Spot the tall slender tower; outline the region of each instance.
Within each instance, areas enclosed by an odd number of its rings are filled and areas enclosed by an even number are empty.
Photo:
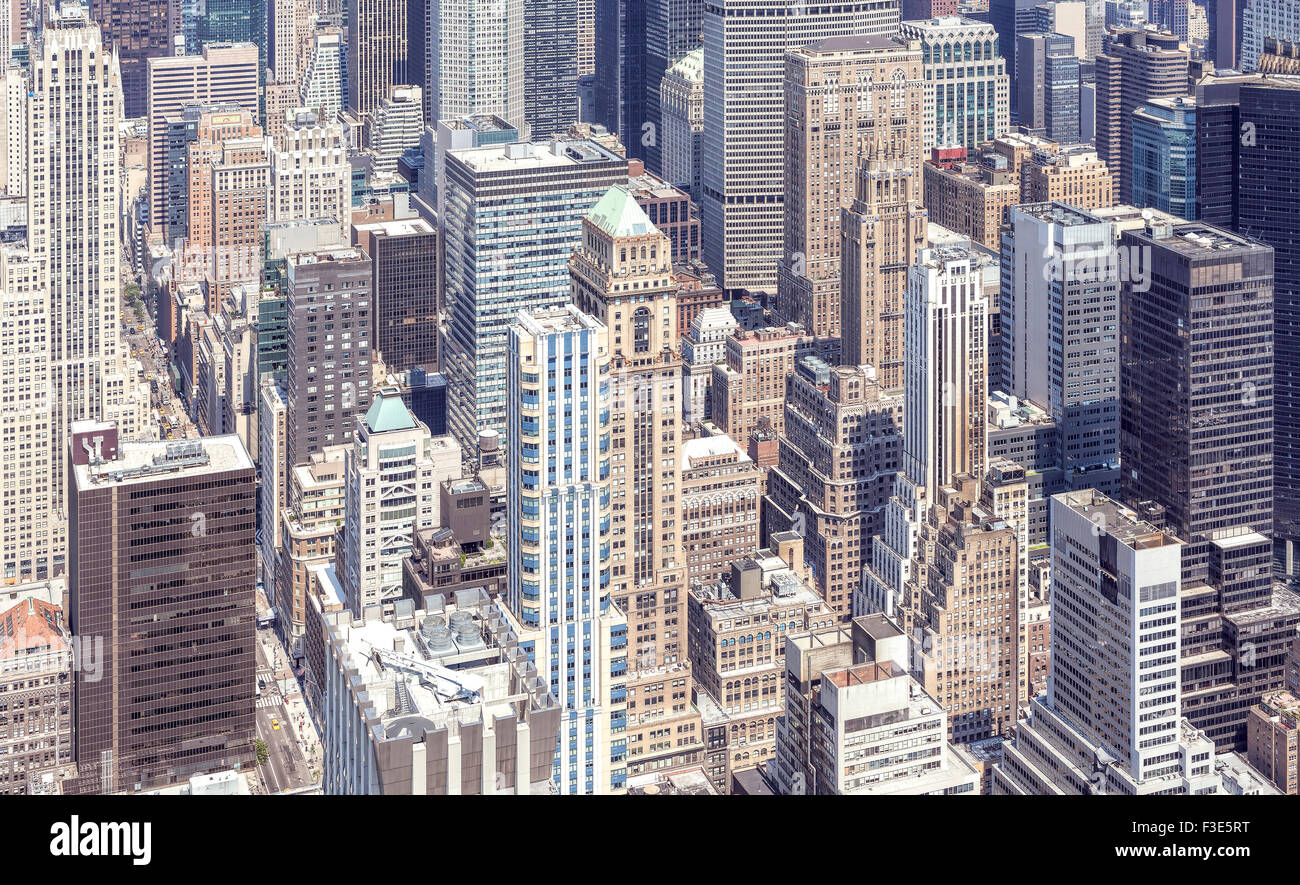
[[[905,171],[903,179],[912,183],[907,195],[919,201],[924,90],[921,48],[890,37],[862,36],[829,39],[785,53],[785,179],[784,250],[778,266],[778,310],[784,319],[801,322],[813,335],[835,337],[841,336],[840,235],[841,211],[853,205],[861,155],[876,141],[897,149]],[[856,358],[846,364],[860,365]]]
[[[93,6],[93,19],[101,26],[103,45],[112,47],[119,59],[123,97],[123,115],[127,118],[143,117],[147,108],[147,59],[167,55],[172,51],[171,38],[180,31],[179,5],[174,5],[173,0],[90,0]],[[62,12],[47,13],[46,27],[58,27]]]
[[[909,268],[927,243],[927,212],[921,204],[921,175],[915,150],[920,143],[897,139],[889,143],[874,142],[860,158],[854,202],[841,212],[841,249],[840,310],[841,362],[846,365],[872,365],[882,389],[895,390],[903,384],[903,307]]]
[[[620,673],[626,670],[626,624],[609,602],[611,551],[609,329],[570,304],[562,308],[520,312],[517,323],[508,328],[510,422],[517,430],[509,436],[509,607],[521,624],[520,646],[529,652],[564,714],[552,771],[558,791],[566,794],[619,792],[623,785],[626,736],[611,736],[611,728],[622,733],[625,690]]]
[[[657,728],[678,728],[691,716],[691,675],[684,623],[687,568],[683,548],[679,498],[683,455],[681,435],[681,363],[677,308],[677,285],[673,272],[670,240],[654,226],[626,186],[612,186],[583,220],[583,237],[570,262],[573,302],[608,326],[610,339],[612,519],[611,598],[628,617],[628,690],[638,699],[635,709],[629,707],[627,743],[630,766],[643,766],[654,749],[642,732],[653,722]],[[653,690],[668,677],[674,686],[671,693]],[[677,734],[700,735],[698,728]]]
[[[390,94],[394,85],[407,85],[407,0],[347,0],[348,90],[348,109],[359,115],[366,115],[375,111]]]
[[[148,402],[139,403],[139,385],[127,377],[124,351],[118,335],[119,285],[119,124],[122,95],[117,53],[105,52],[99,29],[81,6],[69,5],[50,15],[31,55],[31,92],[28,105],[28,216],[31,259],[45,277],[50,299],[50,376],[52,407],[48,445],[53,496],[61,519],[66,518],[67,436],[69,423],[81,420],[110,420],[118,425],[124,438],[138,437],[145,429],[142,415],[147,413]],[[55,540],[52,567],[56,574],[65,566],[65,541]]]

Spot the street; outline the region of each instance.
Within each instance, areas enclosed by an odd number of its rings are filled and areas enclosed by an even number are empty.
[[[312,768],[299,741],[299,714],[291,715],[280,690],[280,680],[287,671],[284,666],[277,667],[264,642],[266,631],[259,631],[256,649],[258,663],[257,678],[264,686],[257,699],[255,722],[257,737],[267,745],[269,760],[257,769],[269,794],[310,786],[313,782]],[[307,724],[304,729],[313,745],[311,725]]]

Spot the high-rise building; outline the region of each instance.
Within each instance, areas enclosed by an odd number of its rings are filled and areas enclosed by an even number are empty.
[[[903,441],[900,471],[884,515],[883,529],[872,540],[871,556],[860,586],[854,589],[853,614],[878,612],[904,617],[914,600],[903,598],[918,556],[918,530],[932,506],[939,504],[938,491],[958,476],[981,477],[985,474],[986,444],[988,303],[984,289],[984,270],[992,257],[971,247],[948,245],[923,250],[917,263],[909,271],[903,328],[904,374]]]
[[[0,740],[0,796],[48,792],[44,785],[69,770],[72,759],[72,675],[76,645],[66,625],[62,608],[35,590],[39,585],[30,585],[5,601],[0,611],[0,695],[16,721]],[[99,649],[86,644],[87,651],[76,663],[92,660]]]
[[[532,137],[540,139],[566,132],[569,126],[579,121],[578,98],[578,31],[577,0],[524,0],[524,116]]]
[[[703,48],[697,48],[686,54],[665,73],[661,82],[660,104],[661,124],[659,134],[662,177],[667,181],[686,190],[695,202],[703,199],[700,185],[702,168],[703,114]]]
[[[683,551],[688,569],[687,580],[690,586],[715,584],[729,574],[732,563],[737,559],[754,553],[759,549],[762,470],[736,442],[724,434],[716,434],[683,441],[681,499]]]
[[[893,34],[899,25],[896,0],[856,0],[836,6],[774,5],[766,0],[726,0],[706,6],[703,13],[704,79],[704,129],[702,191],[703,258],[726,290],[776,291],[778,262],[782,252],[785,188],[783,151],[785,102],[782,88],[786,52],[831,37]]]
[[[688,599],[687,625],[693,673],[697,674],[696,703],[701,708],[707,743],[705,762],[710,779],[722,790],[730,792],[732,780],[738,772],[774,765],[777,717],[783,712],[787,638],[830,625],[834,618],[819,596],[806,585],[802,575],[802,550],[796,535],[785,533],[775,537],[772,548],[736,554],[720,580],[705,584],[693,582]]]
[[[120,173],[120,86],[114,54],[104,51],[99,29],[79,6],[66,6],[48,15],[43,30],[32,48],[28,113],[27,225],[35,282],[49,291],[49,346],[50,420],[27,444],[30,455],[47,462],[51,499],[57,516],[42,547],[48,551],[51,576],[65,571],[65,522],[71,505],[67,463],[69,424],[82,420],[114,421],[128,438],[148,436],[148,399],[127,369],[127,350],[119,339]]]
[[[1300,795],[1300,765],[1296,762],[1300,751],[1300,698],[1287,690],[1266,695],[1249,713],[1247,724],[1247,755],[1251,766],[1265,776],[1282,792],[1289,795]]]
[[[1235,0],[1240,6],[1241,35],[1240,48],[1241,55],[1239,69],[1248,72],[1256,69],[1261,55],[1265,49],[1265,39],[1269,37],[1292,41],[1300,40],[1300,10],[1286,0]],[[1219,67],[1229,67],[1220,63]]]
[[[521,647],[529,648],[542,680],[554,695],[565,722],[554,752],[550,773],[560,793],[571,794],[620,792],[625,786],[627,748],[623,731],[626,717],[627,625],[610,600],[614,555],[611,548],[611,390],[609,329],[570,304],[561,310],[522,312],[508,331],[508,413],[514,431],[509,438],[510,499],[507,511],[510,524],[509,607],[522,626]]]
[[[1150,207],[1190,220],[1197,219],[1196,188],[1196,106],[1193,98],[1181,97],[1176,99],[1156,99],[1134,112],[1132,139],[1133,143],[1132,206]]]
[[[1134,111],[1157,98],[1178,98],[1188,91],[1188,54],[1176,37],[1167,33],[1133,29],[1112,33],[1104,51],[1096,60],[1096,145],[1099,156],[1108,165],[1114,184],[1114,201],[1127,204],[1132,202],[1132,120]]]
[[[524,132],[526,118],[526,49],[526,8],[532,5],[532,0],[451,0],[428,4],[429,18],[425,89],[429,111],[428,122],[489,114],[499,117]]]
[[[445,480],[461,477],[461,449],[448,437],[432,438],[427,427],[415,420],[395,389],[387,388],[378,391],[364,416],[357,416],[353,446],[346,452],[344,525],[339,541],[336,572],[342,583],[345,604],[357,616],[376,604],[388,611],[402,594],[402,561],[411,551],[415,533],[439,525],[439,486]]]
[[[347,8],[348,84],[347,109],[361,119],[371,114],[389,97],[394,86],[408,84],[407,55],[408,0],[346,0]]]
[[[770,775],[781,794],[842,795],[928,795],[977,794],[980,777],[975,770],[947,741],[947,712],[908,672],[908,637],[890,619],[878,614],[788,637],[786,648],[785,712],[777,724],[776,760],[769,764]]]
[[[1042,131],[1048,139],[1064,144],[1076,144],[1081,140],[1079,118],[1080,67],[1073,38],[1064,34],[1035,32],[1017,35],[1020,68],[1024,75],[1017,81],[1019,125],[1023,128]]]
[[[276,82],[299,85],[303,72],[304,51],[312,36],[312,27],[316,19],[316,12],[313,0],[267,0],[267,33],[266,62]]]
[[[100,672],[77,669],[73,696],[74,744],[78,777],[62,785],[68,793],[113,793],[172,783],[198,773],[253,765],[255,696],[256,469],[238,436],[221,436],[171,442],[120,442],[112,424],[78,423],[71,432],[71,500],[68,623],[77,637],[100,637],[115,653],[104,655]],[[147,678],[141,678],[136,662],[147,662]]]
[[[350,211],[351,195],[351,167],[348,161],[342,126],[337,120],[304,106],[287,112],[283,124],[275,131],[270,156],[270,189],[267,220],[273,222],[313,221],[319,219],[332,219],[338,224],[340,241]]]
[[[167,119],[181,112],[186,105],[194,103],[236,105],[248,111],[256,118],[258,106],[258,52],[252,44],[205,46],[201,55],[167,56],[148,60],[147,107],[150,140],[149,177],[149,217],[151,228],[171,242],[175,237],[167,228],[169,192],[165,185],[168,176]]]
[[[754,434],[760,431],[781,432],[784,428],[785,396],[786,379],[794,372],[798,358],[812,352],[813,339],[800,327],[783,326],[752,329],[738,329],[726,341],[724,362],[714,365],[710,390],[712,420],[738,443],[747,447]]]
[[[334,119],[345,105],[346,91],[345,68],[345,46],[342,33],[336,29],[318,30],[313,34],[301,80],[300,99],[303,106],[315,109],[326,119]]]
[[[1104,16],[1104,0],[1055,0],[1035,6],[1034,12],[1035,22],[1030,32],[1061,35],[1071,38],[1073,45],[1072,54],[1081,61],[1092,61],[1099,49],[1104,28],[1096,28],[1094,11],[1099,8]]]
[[[120,61],[123,117],[129,119],[144,116],[147,109],[148,59],[171,54],[173,33],[170,8],[174,0],[92,0],[93,20],[101,26],[103,45],[115,47]],[[56,22],[61,14],[52,7],[46,15],[46,27],[53,25],[48,19],[52,15]]]
[[[521,795],[550,793],[551,756],[562,727],[563,711],[544,687],[536,665],[519,648],[518,629],[502,606],[480,590],[468,590],[450,600],[433,596],[422,609],[410,600],[398,600],[391,615],[369,610],[363,617],[346,610],[320,612],[323,648],[319,649],[320,689],[327,714],[323,731],[323,792],[332,795]]]
[[[373,111],[367,148],[373,169],[388,173],[396,172],[400,161],[419,155],[424,128],[421,92],[419,87],[402,85],[393,87],[380,106]]]
[[[806,356],[786,382],[784,432],[780,438],[779,463],[769,471],[764,509],[768,537],[776,530],[797,530],[803,539],[803,557],[812,571],[810,582],[836,617],[847,621],[855,592],[860,583],[864,559],[870,556],[871,538],[882,528],[883,514],[901,463],[903,398],[900,391],[881,389],[870,366],[827,366],[818,359]]]
[[[681,339],[684,368],[684,387],[683,420],[688,424],[697,424],[711,416],[711,397],[712,369],[715,364],[725,361],[726,341],[739,326],[731,311],[723,307],[704,308],[692,321],[688,331]]]
[[[196,18],[193,29],[194,39],[187,42],[186,53],[199,53],[206,45],[250,43],[258,48],[259,84],[265,85],[268,69],[268,0],[202,0],[201,11]]]
[[[27,143],[26,123],[28,86],[24,72],[19,69],[11,69],[0,74],[0,190],[10,196],[24,195],[26,191]]]
[[[648,766],[664,747],[646,746],[644,733],[650,721],[661,716],[675,727],[690,725],[694,732],[686,745],[675,745],[669,759],[702,740],[697,717],[690,723],[690,672],[684,632],[673,627],[680,623],[687,585],[687,559],[683,545],[682,491],[681,356],[676,298],[677,290],[668,238],[652,224],[626,186],[613,186],[583,219],[581,242],[570,263],[573,303],[608,328],[610,357],[608,381],[613,392],[610,404],[611,490],[610,599],[627,615],[629,696],[637,699],[628,708],[629,776]],[[674,683],[674,691],[663,697],[642,690],[666,680]]]
[[[415,367],[436,371],[438,364],[438,317],[436,308],[438,239],[437,230],[423,219],[415,218],[353,225],[352,243],[363,249],[372,262],[373,335],[372,342],[377,355],[389,373],[403,372]]]
[[[547,143],[496,144],[447,152],[442,217],[444,236],[443,278],[448,322],[442,357],[449,384],[448,418],[452,433],[466,450],[477,450],[480,431],[491,430],[508,436],[505,389],[507,362],[503,332],[522,309],[547,309],[564,305],[569,300],[569,257],[582,236],[582,219],[612,185],[627,182],[627,160],[591,140],[557,140]],[[502,226],[497,218],[503,211],[529,219],[529,224]]]
[[[1002,154],[991,151],[969,152],[963,147],[933,149],[923,167],[923,178],[926,216],[929,222],[968,237],[976,244],[989,249],[998,249],[1001,226],[1005,223],[1008,208],[1023,202],[1019,173]],[[896,345],[896,336],[885,336],[884,346]]]
[[[1036,7],[1042,0],[989,0],[987,20],[996,33],[995,56],[1000,55],[1005,61],[1005,73],[1012,83],[1020,83],[1018,61],[1019,35],[1039,30],[1039,13]],[[1018,90],[1011,90],[1007,107],[1014,118],[1018,111]]]
[[[1273,249],[1206,224],[1153,221],[1145,229],[1124,231],[1120,249],[1148,254],[1150,289],[1125,283],[1121,328],[1123,371],[1122,459],[1124,496],[1136,507],[1158,507],[1169,529],[1183,539],[1181,607],[1184,619],[1204,622],[1204,628],[1183,635],[1182,662],[1183,713],[1222,749],[1246,747],[1245,718],[1262,693],[1282,687],[1287,650],[1300,616],[1300,598],[1273,582],[1271,562],[1273,415]]]
[[[0,502],[0,553],[3,557],[3,579],[10,584],[53,578],[52,570],[58,511],[52,467],[54,460],[48,448],[53,410],[51,379],[51,303],[43,266],[36,264],[24,244],[12,244],[0,248],[0,377],[4,397],[0,409],[0,432],[8,449],[0,466],[3,490]]]
[[[288,362],[286,371],[287,437],[287,464],[305,464],[311,454],[330,446],[353,442],[356,419],[371,405],[372,345],[372,261],[359,249],[336,249],[289,255],[287,265]]]
[[[627,185],[633,197],[645,212],[649,221],[670,240],[670,259],[674,265],[697,267],[700,256],[700,224],[697,208],[686,191],[645,170],[641,160],[629,160],[629,177]],[[688,325],[693,314],[678,325]]]
[[[1183,619],[1179,610],[1181,540],[1151,525],[1094,489],[1063,493],[1052,498],[1052,599],[1051,672],[1048,693],[1031,701],[1031,718],[1017,724],[1014,742],[1004,744],[1003,759],[994,767],[994,794],[1115,794],[1124,795],[1217,793],[1221,787],[1214,765],[1214,743],[1183,718],[1178,690],[1178,667]]]
[[[859,159],[852,203],[840,212],[840,309],[841,362],[846,365],[870,365],[875,369],[877,382],[886,390],[898,390],[903,384],[902,326],[908,270],[926,244],[927,211],[921,206],[921,181],[915,132],[906,139],[871,143]]]
[[[852,205],[860,177],[871,174],[860,166],[893,156],[913,198],[919,197],[924,83],[922,79],[920,47],[882,36],[834,37],[785,53],[784,248],[778,264],[776,312],[785,320],[801,323],[813,336],[841,337],[841,214]]]
[[[1091,487],[1115,492],[1119,477],[1119,360],[1120,278],[1147,270],[1140,255],[1120,266],[1112,223],[1095,215],[1058,202],[1027,204],[1011,208],[1002,240],[1002,276],[999,353],[1001,365],[995,388],[1046,408],[1057,428],[1058,466],[1062,469],[1065,488]]]
[[[1021,165],[1021,202],[1028,203],[1054,202],[1058,201],[1083,210],[1105,209],[1113,205],[1113,191],[1112,180],[1108,166],[1089,145],[1077,145],[1059,150],[1035,152]]]
[[[1003,39],[991,24],[957,16],[951,16],[927,21],[910,21],[901,23],[900,33],[905,39],[921,41],[925,82],[923,148],[965,146],[968,150],[1006,133],[1010,126],[1011,66],[998,52],[999,41]],[[1004,51],[1010,53],[1015,49],[1003,43]]]

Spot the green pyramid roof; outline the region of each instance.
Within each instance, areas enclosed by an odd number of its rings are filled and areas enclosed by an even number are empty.
[[[657,230],[626,187],[614,184],[601,198],[589,213],[587,217],[603,231],[612,237],[644,235]]]
[[[415,429],[416,423],[406,406],[398,395],[391,393],[387,394],[380,392],[376,396],[365,417],[365,422],[372,432],[382,432]]]

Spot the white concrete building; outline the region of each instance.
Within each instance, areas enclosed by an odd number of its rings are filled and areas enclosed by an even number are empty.
[[[1215,771],[1213,741],[1182,718],[1180,693],[1182,541],[1140,520],[1135,513],[1093,489],[1058,494],[1052,501],[1052,603],[1051,668],[1048,693],[1031,701],[1031,719],[1021,722],[994,773],[995,794],[1197,794],[1222,792],[1222,779]]]
[[[1249,72],[1255,70],[1264,48],[1264,38],[1269,37],[1293,41],[1300,40],[1300,5],[1293,0],[1238,0],[1244,5],[1241,12],[1241,51],[1240,67],[1242,71]]]
[[[371,605],[383,605],[387,611],[402,593],[402,560],[411,550],[414,533],[439,525],[439,488],[442,481],[461,476],[461,448],[449,437],[431,437],[428,428],[414,418],[394,388],[378,391],[367,413],[357,419],[355,441],[346,461],[346,494],[344,531],[338,558],[346,603],[358,615]]]
[[[660,90],[662,178],[670,183],[686,189],[696,202],[700,200],[701,154],[704,124],[703,81],[703,48],[688,53],[665,72],[661,81]]]
[[[497,115],[525,133],[524,50],[524,0],[442,0],[427,6],[425,83],[420,84],[428,93],[429,119],[434,120],[489,114]]]
[[[284,124],[278,128],[270,146],[270,189],[268,199],[267,221],[272,223],[331,219],[339,226],[338,242],[346,241],[351,209],[351,167],[348,160],[342,125],[333,117],[327,117],[310,108],[298,108],[286,112]]]
[[[697,423],[711,417],[711,396],[710,392],[713,367],[726,361],[726,341],[739,325],[728,308],[705,308],[692,321],[688,334],[681,339],[683,366],[683,421],[688,424]]]
[[[400,158],[407,152],[419,152],[424,125],[421,88],[413,86],[394,86],[390,95],[374,113],[369,144],[370,150],[375,159],[374,168],[387,172],[395,172]]]
[[[992,24],[956,16],[945,16],[936,19],[901,23],[900,33],[905,39],[921,41],[925,84],[925,109],[923,125],[923,148],[927,151],[936,146],[963,146],[971,150],[1006,133],[1010,127],[1010,83],[1005,68],[1005,54],[1015,47],[997,47],[998,36]]]

